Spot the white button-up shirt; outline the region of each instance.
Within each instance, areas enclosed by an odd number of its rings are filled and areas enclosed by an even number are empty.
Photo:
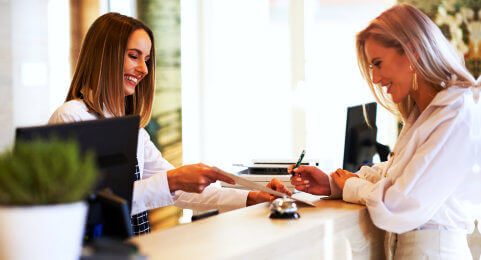
[[[363,166],[357,173],[360,178],[350,178],[346,181],[342,195],[345,201],[366,205],[373,222],[377,227],[391,232],[402,233],[415,229],[430,228],[452,230],[463,230],[470,233],[474,230],[474,219],[478,213],[481,202],[481,131],[481,102],[476,101],[470,88],[451,87],[438,93],[426,109],[419,115],[417,108],[411,113],[399,136],[398,140],[388,161],[369,167]]]
[[[223,188],[217,183],[210,185],[200,194],[177,191],[173,195],[170,191],[167,179],[167,171],[175,168],[161,156],[160,152],[151,141],[149,136],[146,130],[140,128],[138,137],[137,158],[139,165],[141,180],[134,182],[132,209],[131,214],[133,215],[146,210],[172,205],[182,208],[186,208],[200,210],[217,209],[222,212],[239,208],[246,206],[248,191],[227,188]],[[65,103],[54,112],[49,120],[49,124],[53,124],[73,122],[98,119],[96,115],[88,112],[88,108],[82,100],[72,100]]]

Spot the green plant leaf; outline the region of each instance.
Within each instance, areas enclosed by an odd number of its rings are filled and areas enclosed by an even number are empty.
[[[98,172],[95,162],[95,157],[92,153],[88,153],[84,156],[81,155],[78,144],[74,141],[62,141],[55,138],[48,140],[37,139],[31,142],[18,142],[13,151],[8,150],[0,155],[0,204],[5,205],[36,205],[70,203],[82,200],[92,188],[97,178]]]

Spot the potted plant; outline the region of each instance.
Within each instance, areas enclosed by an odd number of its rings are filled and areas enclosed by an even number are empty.
[[[78,259],[80,255],[85,221],[88,207],[84,199],[96,180],[97,172],[93,154],[80,155],[78,144],[72,141],[65,142],[56,139],[46,140],[39,139],[31,142],[18,142],[14,149],[6,151],[0,155],[0,259]]]

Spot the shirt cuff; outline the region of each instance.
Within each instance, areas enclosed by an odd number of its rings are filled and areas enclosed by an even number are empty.
[[[250,191],[248,190],[239,189],[233,188],[220,188],[222,189],[218,192],[221,192],[222,199],[217,208],[219,211],[219,213],[222,213],[233,210],[246,207],[247,198]]]
[[[151,209],[173,205],[174,201],[168,184],[166,172],[162,172],[152,176],[148,178],[137,181],[134,182],[134,188],[131,214],[133,215]]]
[[[343,191],[342,192],[342,196],[344,201],[358,204],[362,204],[365,205],[366,203],[366,198],[369,193],[369,191],[373,184],[370,182],[361,178],[353,177],[346,180]]]
[[[330,189],[330,196],[329,196],[324,199],[341,199],[342,195],[342,191],[341,190],[334,181],[331,177],[332,176],[328,175],[329,179]]]
[[[234,202],[233,205],[232,209],[226,209],[226,211],[231,210],[247,207],[247,198],[250,191],[248,190],[237,189],[231,188],[224,188],[233,190],[233,192],[237,193],[237,202]]]
[[[213,183],[206,188],[201,194],[178,191],[174,198],[176,207],[185,208],[202,211],[213,209],[217,209],[220,213],[236,209],[245,207],[247,198],[249,191],[231,188],[221,188],[219,183]]]

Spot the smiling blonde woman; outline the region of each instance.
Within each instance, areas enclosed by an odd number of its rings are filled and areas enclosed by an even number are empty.
[[[374,95],[380,104],[402,119],[404,125],[389,160],[371,167],[363,166],[358,172],[353,173],[340,169],[328,176],[316,167],[303,166],[293,171],[297,174],[290,180],[297,189],[316,194],[342,196],[344,201],[366,205],[374,224],[378,227],[389,232],[386,238],[386,257],[398,259],[472,259],[465,235],[474,231],[474,211],[471,206],[479,203],[481,181],[475,166],[479,158],[480,141],[473,137],[473,122],[481,116],[477,110],[473,87],[475,81],[440,30],[425,14],[410,5],[397,5],[384,12],[370,23],[367,28],[358,33],[356,42],[359,67]]]

